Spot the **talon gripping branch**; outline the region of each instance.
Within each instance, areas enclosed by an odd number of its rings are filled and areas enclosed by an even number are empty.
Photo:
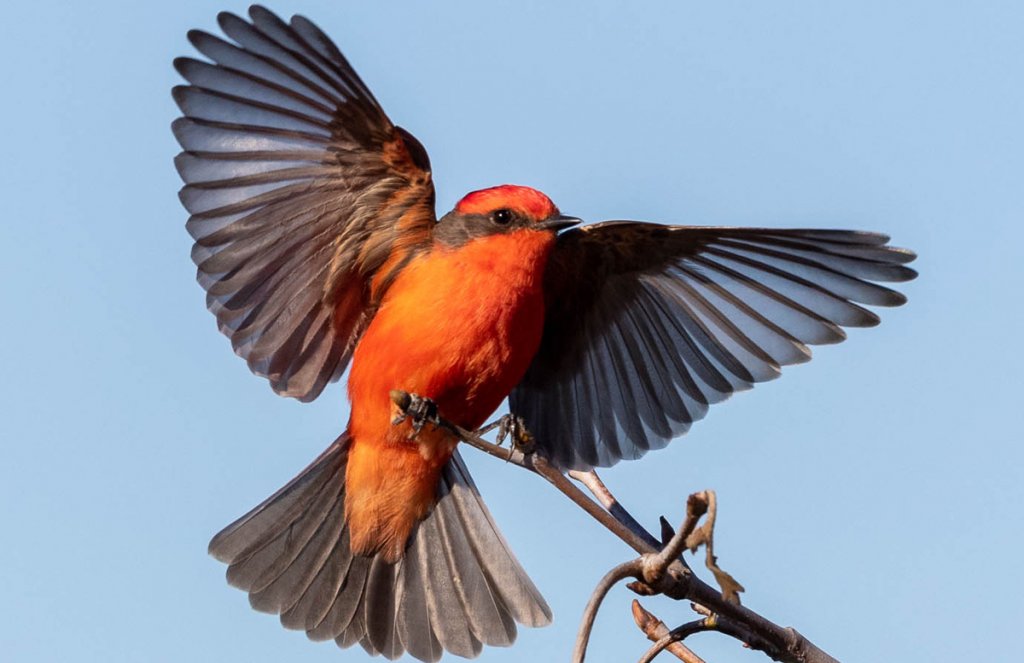
[[[913,279],[912,252],[887,246],[884,234],[839,230],[793,230],[676,226],[620,221],[578,227],[543,194],[528,187],[505,185],[471,193],[438,220],[428,155],[416,138],[393,124],[336,46],[312,23],[298,15],[286,23],[262,7],[252,7],[249,20],[225,13],[218,20],[227,40],[196,30],[188,39],[209,61],[179,58],[174,65],[188,83],[173,90],[182,115],[172,126],[183,151],[176,159],[200,283],[207,293],[207,305],[238,355],[279,394],[309,402],[351,365],[348,387],[352,416],[340,437],[297,478],[212,539],[210,553],[228,564],[229,583],[248,591],[254,608],[280,614],[284,626],[395,658],[405,652],[425,661],[438,660],[444,651],[473,657],[486,645],[511,645],[519,625],[548,624],[551,612],[498,531],[460,459],[451,432],[428,426],[410,436],[410,421],[395,423],[391,389],[418,394],[432,400],[441,416],[467,429],[478,428],[506,397],[536,438],[537,450],[562,470],[607,466],[663,446],[733,392],[778,376],[781,366],[808,360],[808,345],[842,341],[844,327],[877,325],[878,317],[860,305],[895,306],[905,297],[875,283]]]

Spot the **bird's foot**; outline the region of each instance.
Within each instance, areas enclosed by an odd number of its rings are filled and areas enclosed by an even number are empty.
[[[510,438],[511,448],[530,455],[535,449],[535,439],[526,427],[522,418],[517,415],[507,414],[498,419],[497,426],[496,444],[502,445],[506,438]]]
[[[408,419],[412,430],[407,438],[413,440],[428,422],[437,428],[441,423],[436,403],[431,399],[399,390],[391,390],[390,395],[391,399],[396,406],[396,413],[392,420],[392,425],[397,425]]]

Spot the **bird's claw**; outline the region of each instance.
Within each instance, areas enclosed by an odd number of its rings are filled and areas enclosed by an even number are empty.
[[[392,420],[392,425],[397,425],[408,419],[412,430],[408,437],[410,440],[415,438],[428,422],[435,427],[441,425],[437,405],[432,399],[394,389],[390,395],[397,408],[397,414]]]
[[[499,420],[497,426],[498,431],[496,437],[496,443],[499,445],[503,444],[505,439],[509,437],[511,444],[511,448],[519,451],[525,454],[533,453],[535,446],[535,440],[531,433],[527,429],[523,420],[520,416],[511,414],[505,414]]]

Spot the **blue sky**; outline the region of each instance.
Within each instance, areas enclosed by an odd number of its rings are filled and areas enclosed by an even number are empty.
[[[843,661],[1014,660],[1023,623],[1024,467],[1020,334],[1024,195],[1023,5],[1011,2],[615,2],[584,2],[416,3],[283,2],[271,6],[281,14],[305,13],[336,39],[395,121],[416,134],[431,153],[442,213],[468,190],[508,181],[541,188],[566,212],[591,220],[627,218],[698,224],[846,227],[880,230],[921,254],[907,307],[883,312],[883,325],[816,352],[815,361],[713,409],[708,418],[664,451],[605,472],[604,477],[636,515],[653,528],[660,513],[677,522],[689,491],[716,488],[721,510],[716,546],[722,565],[747,586],[746,603],[781,624],[793,625]],[[348,418],[344,389],[335,385],[311,406],[278,398],[232,354],[202,304],[176,193],[172,57],[188,53],[187,28],[215,28],[215,12],[246,5],[188,2],[14,3],[0,26],[3,142],[0,289],[4,309],[0,484],[0,651],[6,661],[360,661],[365,654],[313,643],[251,609],[204,550],[210,535],[282,484],[333,439]],[[522,633],[514,649],[485,651],[482,661],[567,660],[582,605],[601,574],[630,553],[536,478],[470,452],[469,464],[503,531],[555,610],[554,626]],[[647,646],[629,619],[629,592],[615,591],[598,622],[592,661],[632,660]],[[722,637],[704,634],[692,642],[710,663],[767,660]],[[690,618],[685,606],[653,598],[644,604],[672,625]]]

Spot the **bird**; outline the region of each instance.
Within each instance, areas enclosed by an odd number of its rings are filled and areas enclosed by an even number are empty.
[[[809,346],[841,342],[845,327],[871,327],[880,317],[865,306],[890,307],[906,303],[905,295],[880,284],[910,281],[914,252],[890,246],[884,234],[855,230],[712,227],[615,220],[586,224],[562,213],[548,196],[529,186],[504,184],[471,192],[438,218],[429,154],[413,135],[390,120],[373,94],[330,38],[302,15],[286,21],[259,5],[242,17],[226,12],[217,16],[224,38],[193,29],[187,39],[204,58],[178,57],[173,64],[185,81],[171,93],[182,113],[171,126],[182,151],[175,158],[198,277],[218,326],[239,356],[280,395],[309,402],[348,371],[349,421],[340,436],[299,475],[211,539],[209,552],[227,565],[227,581],[247,592],[254,609],[277,614],[285,627],[393,659],[406,653],[422,661],[437,661],[445,652],[473,658],[487,646],[511,646],[519,626],[544,626],[552,611],[503,538],[469,474],[452,430],[401,416],[389,395],[394,389],[416,394],[446,420],[470,430],[479,428],[505,401],[535,439],[535,450],[561,471],[594,469],[638,458],[682,435],[715,404],[810,358]]]

